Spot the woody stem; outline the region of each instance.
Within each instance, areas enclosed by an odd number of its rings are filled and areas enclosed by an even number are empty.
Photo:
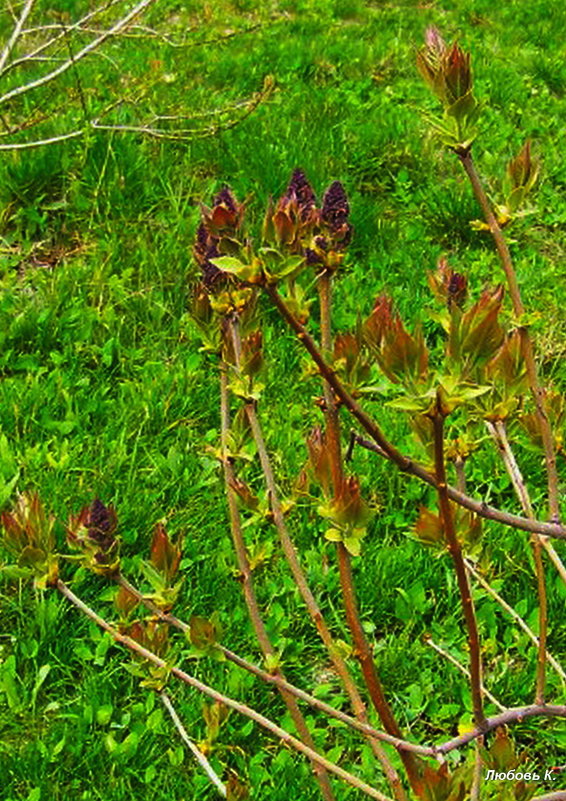
[[[254,630],[264,657],[275,657],[275,652],[266,630],[257,601],[247,549],[244,539],[234,486],[235,480],[234,468],[228,450],[228,439],[230,427],[230,421],[227,368],[224,359],[221,364],[220,386],[221,402],[221,433],[222,461],[230,519],[230,526],[239,569],[242,579],[244,596]],[[292,717],[300,737],[310,750],[315,750],[314,742],[295,698],[284,690],[279,688],[282,697]],[[334,801],[334,796],[326,768],[315,760],[311,760],[322,794],[326,801]],[[276,673],[284,678],[282,672],[277,668]]]
[[[518,330],[529,383],[535,406],[543,442],[548,482],[548,496],[550,515],[552,522],[560,522],[560,511],[556,457],[552,432],[548,416],[544,391],[539,381],[532,342],[528,329],[520,320],[525,311],[515,270],[509,248],[494,214],[470,152],[463,154],[457,154],[470,181],[475,197],[480,205],[494,242],[502,266],[505,273],[515,315],[519,321]]]
[[[342,542],[337,542],[336,547],[340,581],[347,624],[351,633],[369,695],[386,731],[393,736],[401,738],[402,733],[387,700],[376,668],[371,649],[361,622],[353,578],[350,554]],[[330,459],[333,490],[336,499],[341,493],[344,479],[342,458],[339,414],[331,382],[323,380],[325,403],[326,436]],[[323,353],[327,359],[332,347],[331,299],[332,295],[331,274],[328,270],[324,270],[318,278],[320,306],[321,344]],[[411,784],[414,789],[419,781],[418,769],[414,756],[407,752],[401,752],[401,757]]]
[[[433,416],[435,471],[437,482],[437,490],[440,514],[448,551],[452,559],[456,575],[467,632],[468,645],[470,654],[470,681],[475,724],[480,730],[485,724],[482,695],[482,674],[480,645],[475,612],[462,551],[455,529],[454,519],[447,490],[444,451],[444,414],[441,410],[441,401],[438,397],[436,410]]]

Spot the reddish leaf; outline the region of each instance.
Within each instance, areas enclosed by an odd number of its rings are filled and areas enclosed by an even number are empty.
[[[150,551],[150,560],[154,567],[166,577],[170,581],[173,579],[178,569],[181,558],[181,549],[172,543],[162,523],[158,523],[155,529]]]

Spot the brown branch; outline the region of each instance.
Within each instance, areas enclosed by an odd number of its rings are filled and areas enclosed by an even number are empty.
[[[370,448],[394,463],[402,471],[415,476],[434,487],[438,485],[433,474],[398,451],[385,437],[379,427],[349,394],[332,368],[327,364],[312,338],[286,305],[274,286],[266,286],[266,291],[283,318],[295,332],[300,342],[310,355],[317,366],[321,375],[327,380],[337,396],[372,438],[375,444],[370,443]],[[493,508],[464,494],[449,485],[447,489],[450,498],[460,505],[473,511],[481,517],[494,520],[515,528],[561,539],[566,539],[566,527],[559,524],[540,521],[534,521]],[[367,442],[359,437],[358,443],[368,448]]]
[[[477,727],[471,731],[460,735],[436,747],[437,753],[445,754],[466,744],[476,739],[482,735],[500,726],[520,722],[527,718],[540,716],[545,717],[566,717],[566,705],[530,705],[525,707],[509,708],[504,712],[494,717],[485,719],[484,724],[482,729]]]
[[[543,388],[539,382],[532,341],[527,327],[519,322],[525,311],[516,274],[508,246],[490,204],[472,159],[471,152],[457,154],[469,179],[475,196],[480,205],[491,234],[506,277],[515,315],[519,319],[518,330],[529,383],[535,405],[543,442],[548,482],[548,497],[551,521],[560,523],[560,510],[556,461],[552,431],[548,416]]]
[[[325,403],[324,413],[326,424],[326,434],[331,463],[332,481],[335,495],[339,494],[343,479],[343,467],[341,449],[340,423],[338,411],[332,387],[327,380],[323,380],[323,387]],[[325,269],[319,276],[318,282],[320,306],[321,344],[323,356],[330,359],[332,348],[331,311],[332,286],[331,281],[331,273]]]
[[[280,684],[298,697],[329,715],[341,720],[354,729],[365,732],[390,744],[401,750],[408,750],[424,756],[432,756],[443,755],[481,736],[484,732],[479,728],[437,746],[426,747],[394,738],[387,734],[366,726],[299,689],[275,676],[268,674],[222,646],[218,646],[228,659],[269,683]],[[566,706],[531,706],[508,709],[500,715],[486,720],[485,731],[490,731],[500,725],[505,725],[520,721],[524,718],[533,716],[566,717]],[[118,576],[117,581],[134,595],[151,611],[162,619],[186,632],[189,628],[188,624],[171,615],[160,610],[150,599],[146,598],[122,576]]]
[[[355,646],[355,650],[370,697],[384,727],[388,733],[398,738],[402,738],[402,732],[385,695],[376,667],[371,648],[361,622],[352,571],[350,555],[342,542],[336,542],[336,549],[341,589],[347,624]],[[332,483],[335,499],[341,495],[344,478],[341,448],[341,438],[339,414],[331,383],[323,375],[323,387],[325,403],[324,413],[326,425],[326,437],[330,462]],[[320,307],[321,342],[323,355],[330,356],[332,348],[331,306],[332,292],[332,273],[326,269],[320,273],[318,280]],[[400,755],[411,784],[414,790],[419,784],[420,780],[417,762],[411,753],[401,751]]]
[[[485,736],[481,735],[475,742],[476,750],[470,795],[470,801],[480,801],[483,767],[482,749],[484,745]]]
[[[495,433],[496,441],[500,450],[501,455],[522,507],[523,512],[527,517],[534,518],[530,497],[521,472],[515,458],[508,439],[505,425],[503,421],[499,421],[495,423]],[[566,568],[555,549],[553,545],[545,535],[540,538],[541,543],[564,582],[566,583]],[[491,427],[494,424],[487,424],[491,434]]]
[[[221,644],[216,644],[218,649],[228,660],[267,683],[281,688],[320,711],[344,723],[353,729],[371,738],[375,738],[393,746],[400,750],[405,750],[425,756],[435,757],[434,747],[423,746],[396,738],[369,725],[335,708],[295,686],[277,675],[269,673],[246,660]],[[172,615],[161,610],[153,601],[146,597],[123,576],[119,573],[116,577],[117,583],[125,588],[155,615],[164,621],[186,633],[190,632],[190,627],[187,623]]]
[[[503,421],[492,422],[488,420],[485,423],[486,427],[497,447],[523,511],[526,516],[533,519],[534,515],[530,497],[521,472],[510,446],[507,438],[505,425]]]
[[[456,575],[466,627],[470,657],[470,683],[475,724],[480,729],[484,728],[485,719],[482,696],[482,672],[480,644],[475,611],[462,551],[455,528],[452,510],[447,490],[444,451],[444,427],[445,415],[441,408],[441,399],[438,393],[435,413],[432,417],[434,441],[435,471],[440,515],[448,551],[452,559]]]
[[[232,461],[228,454],[228,439],[230,427],[230,418],[228,396],[227,364],[223,361],[221,365],[220,387],[221,401],[221,440],[223,469],[230,519],[230,526],[245,599],[252,625],[264,657],[277,657],[268,635],[258,605],[246,546],[243,535],[236,496],[234,489],[235,477]],[[310,749],[314,750],[314,742],[302,714],[294,697],[280,688],[281,694],[301,738]],[[318,762],[314,761],[313,768],[323,796],[327,801],[334,801],[334,795],[327,772]],[[284,678],[282,671],[278,668],[275,672]]]
[[[454,464],[456,475],[456,482],[458,491],[462,493],[466,493],[466,483],[465,460],[459,456],[455,459]]]
[[[281,546],[297,587],[346,691],[351,701],[355,715],[360,722],[367,724],[368,720],[365,705],[344,660],[338,650],[322,614],[321,610],[311,590],[286,524],[271,464],[254,402],[247,402],[244,407],[256,446],[261,464],[273,516],[273,522],[276,528]],[[374,738],[369,738],[370,745],[383,768],[398,801],[406,801],[406,796],[398,775],[381,746]],[[230,322],[230,332],[235,360],[235,368],[239,373],[241,347],[239,327],[237,319]]]
[[[82,612],[99,626],[110,634],[113,639],[136,653],[144,659],[161,668],[165,668],[173,675],[189,686],[193,687],[205,695],[252,720],[273,734],[286,745],[300,752],[324,769],[334,774],[367,795],[380,801],[393,801],[377,790],[325,758],[267,718],[250,707],[215,690],[179,668],[172,666],[128,636],[121,633],[91,609],[62,581],[57,580],[57,589]]]
[[[480,517],[486,519],[501,523],[510,527],[532,533],[532,532],[559,539],[566,539],[566,527],[560,525],[537,520],[533,520],[506,512],[490,506],[485,502],[474,499],[448,484],[447,490],[450,498],[461,506],[470,510]],[[436,481],[434,476],[416,463],[410,462],[405,472],[416,476],[432,487],[436,487]],[[388,459],[388,455],[377,445],[359,435],[355,435],[356,444],[381,456]]]

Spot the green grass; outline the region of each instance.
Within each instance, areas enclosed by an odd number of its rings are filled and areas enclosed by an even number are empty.
[[[489,239],[468,226],[480,213],[456,161],[431,139],[421,113],[435,106],[415,73],[414,52],[427,25],[436,24],[472,51],[478,95],[485,105],[475,156],[496,203],[506,162],[530,136],[544,160],[535,213],[516,224],[511,233],[521,286],[529,307],[544,310],[539,326],[544,376],[564,388],[565,169],[561,143],[566,84],[562,35],[565,12],[551,2],[449,2],[445,4],[275,1],[259,14],[256,2],[210,4],[195,42],[261,21],[257,31],[173,53],[158,45],[131,58],[134,86],[150,54],[175,81],[156,83],[154,102],[175,109],[185,103],[196,113],[250,96],[270,73],[276,80],[275,93],[241,124],[214,137],[181,144],[152,142],[132,136],[94,134],[84,141],[3,156],[0,168],[0,498],[6,506],[16,474],[18,490],[35,489],[60,520],[58,537],[68,516],[97,496],[117,506],[127,568],[136,573],[136,553],[147,553],[154,523],[165,519],[171,533],[184,532],[182,617],[220,612],[226,645],[259,662],[234,568],[220,472],[208,449],[219,438],[218,393],[214,362],[199,351],[199,338],[187,314],[192,239],[202,202],[226,182],[248,203],[248,216],[257,231],[267,197],[281,195],[293,167],[303,166],[319,195],[333,179],[343,180],[350,198],[355,235],[336,294],[336,328],[345,331],[371,310],[374,296],[387,289],[407,317],[431,304],[425,277],[442,253],[469,275],[476,291],[502,279]],[[123,667],[129,658],[55,595],[4,582],[0,586],[0,773],[5,801],[60,799],[213,799],[214,792],[186,753],[158,703]],[[433,503],[429,490],[358,450],[352,467],[382,506],[355,568],[363,620],[375,646],[380,674],[406,730],[430,742],[453,733],[471,704],[460,675],[422,642],[425,633],[466,662],[456,587],[448,564],[408,538],[420,504]],[[302,358],[290,334],[266,306],[268,377],[263,412],[270,451],[289,454],[276,464],[279,483],[288,492],[306,456],[304,436],[320,416],[311,399],[320,392],[316,380],[296,382]],[[336,704],[346,703],[336,682],[319,679],[327,662],[280,557],[276,554],[258,576],[258,593],[290,679]],[[222,730],[214,764],[230,766],[249,782],[254,799],[318,798],[308,766],[233,714]],[[476,597],[490,689],[505,704],[527,703],[532,698],[536,653],[479,589]],[[485,525],[486,559],[493,583],[536,629],[536,601],[526,534]],[[332,549],[322,538],[322,523],[310,509],[299,509],[291,519],[302,557],[335,635],[347,640]],[[190,665],[198,675],[288,725],[281,701],[234,668],[204,660]],[[345,765],[387,790],[369,755],[348,732],[311,717],[315,740]],[[517,509],[503,469],[486,441],[470,465],[470,486],[504,508]],[[513,729],[537,769],[553,765],[564,745],[563,727],[536,720]],[[558,658],[566,652],[563,586],[549,568],[550,648]],[[203,738],[202,697],[176,688],[174,696],[191,737]],[[545,514],[541,457],[518,442],[517,455],[533,488],[538,513]],[[369,405],[406,450],[416,450],[406,423],[377,403]],[[97,608],[110,611],[105,583],[80,574],[74,587]],[[99,63],[84,69],[88,91],[113,92],[113,78],[101,83]],[[184,25],[201,18],[201,3],[170,4]],[[561,687],[549,671],[549,696],[559,702]],[[359,797],[345,786],[336,791],[340,800]],[[272,536],[267,528],[249,535],[259,542]],[[53,126],[74,121],[69,110]],[[248,478],[259,489],[259,475],[252,470]]]

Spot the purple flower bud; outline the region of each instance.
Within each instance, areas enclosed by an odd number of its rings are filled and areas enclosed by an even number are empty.
[[[323,199],[322,215],[321,213],[322,220],[335,230],[343,226],[347,221],[350,210],[346,194],[341,182],[335,181],[327,190]]]
[[[115,525],[115,520],[108,507],[103,504],[100,499],[96,498],[91,505],[90,512],[89,526],[106,533]]]
[[[321,257],[316,251],[312,249],[307,247],[304,252],[305,254],[306,263],[311,266],[316,265],[323,264],[323,261]]]
[[[284,196],[285,201],[296,203],[302,219],[305,220],[316,206],[316,197],[312,188],[307,179],[303,170],[297,167],[294,171]]]
[[[209,240],[211,239],[204,224],[201,222],[198,226],[195,239],[194,250],[195,257],[200,261],[198,257],[205,257],[209,246]]]
[[[213,207],[224,206],[229,211],[233,213],[237,213],[237,203],[229,187],[225,186],[216,195],[213,201]]]
[[[226,275],[225,273],[213,264],[210,260],[221,256],[218,246],[218,237],[210,235],[202,222],[197,230],[193,252],[202,272],[202,281],[206,289],[209,291],[214,288],[220,278]]]
[[[112,506],[106,507],[97,497],[93,502],[88,510],[86,521],[89,539],[97,543],[103,551],[109,550],[115,542],[114,534],[117,524],[116,514]]]
[[[459,306],[462,306],[466,298],[467,292],[467,280],[465,276],[455,272],[450,276],[447,288],[447,296],[449,308],[454,303]]]
[[[432,26],[427,28],[425,34],[425,45],[429,50],[441,55],[445,52],[447,48],[445,43],[439,32],[435,27]]]
[[[350,210],[349,205],[345,191],[342,185],[339,181],[335,181],[327,190],[323,199],[323,205],[321,215],[321,220],[330,230],[333,243],[333,249],[337,251],[341,251],[348,245],[351,240],[352,234],[352,227],[348,220]]]

